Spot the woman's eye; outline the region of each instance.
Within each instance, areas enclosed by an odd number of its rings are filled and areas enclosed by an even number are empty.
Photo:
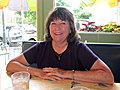
[[[51,25],[55,25],[57,23],[52,22]]]
[[[64,23],[60,23],[63,24],[65,25],[67,23],[62,22]]]

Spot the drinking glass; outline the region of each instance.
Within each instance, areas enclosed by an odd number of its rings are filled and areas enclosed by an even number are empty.
[[[27,72],[17,72],[11,75],[12,83],[13,87],[16,88],[16,90],[19,90],[19,88],[17,89],[17,87],[23,88],[22,90],[29,90],[29,86],[30,74]]]

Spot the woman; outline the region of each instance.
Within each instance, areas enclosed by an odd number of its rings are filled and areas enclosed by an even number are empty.
[[[98,83],[102,83],[113,84],[114,80],[113,75],[111,71],[106,64],[95,55],[83,42],[79,41],[79,37],[76,33],[74,24],[74,20],[73,15],[70,11],[63,7],[58,7],[54,9],[49,15],[46,22],[46,33],[45,37],[46,41],[40,42],[39,42],[27,50],[17,57],[11,60],[8,64],[6,69],[10,72],[26,71],[30,73],[30,74],[44,79],[55,80],[53,81],[67,79],[73,79],[82,81]],[[32,64],[35,63],[37,64],[37,68],[32,67],[28,66]]]

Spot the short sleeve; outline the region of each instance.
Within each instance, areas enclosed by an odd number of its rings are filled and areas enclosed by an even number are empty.
[[[82,64],[86,70],[90,70],[90,69],[94,63],[98,58],[98,56],[96,56],[88,46],[82,42],[80,42],[76,45],[78,46],[78,51],[79,49],[78,54],[78,58],[79,60]]]
[[[36,63],[37,59],[37,56],[41,54],[42,50],[43,47],[41,46],[43,46],[42,43],[43,42],[38,42],[23,52],[23,56],[24,55],[26,59],[29,64]]]

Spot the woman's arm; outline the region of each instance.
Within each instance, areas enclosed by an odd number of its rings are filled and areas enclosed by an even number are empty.
[[[77,80],[88,82],[101,83],[112,84],[114,83],[114,79],[113,75],[111,71],[106,64],[105,65],[103,61],[102,63],[102,61],[98,59],[98,60],[95,61],[95,62],[89,71],[75,71],[74,74],[74,79]],[[72,79],[72,73],[73,71],[68,70],[64,70],[57,68],[44,68],[43,70],[44,72],[48,72],[48,75],[51,75],[49,76],[54,75],[59,76],[59,77]]]
[[[7,64],[6,71],[11,72],[12,72],[15,73],[13,72],[25,71],[27,67],[28,65],[29,67],[29,64],[26,60],[23,54],[22,54],[17,57],[13,59]]]
[[[48,76],[47,73],[43,72],[43,70],[41,69],[36,68],[32,67],[29,66],[29,64],[25,58],[23,54],[22,54],[17,57],[13,59],[7,64],[6,71],[9,72],[13,73],[16,72],[24,71],[29,72],[32,76],[36,76],[44,79],[55,80],[62,80],[62,78],[60,77],[52,76]]]
[[[9,72],[13,73],[16,72],[24,71],[28,72],[32,75],[40,77],[42,76],[42,69],[34,68],[35,67],[30,67],[29,64],[25,58],[23,54],[22,54],[17,57],[13,59],[7,64],[6,71]]]
[[[95,61],[95,62],[89,71],[75,71],[75,76],[74,76],[76,80],[86,81],[89,82],[102,83],[113,84],[114,83],[114,79],[113,75],[111,71],[106,64],[102,61],[98,59],[98,60]]]

